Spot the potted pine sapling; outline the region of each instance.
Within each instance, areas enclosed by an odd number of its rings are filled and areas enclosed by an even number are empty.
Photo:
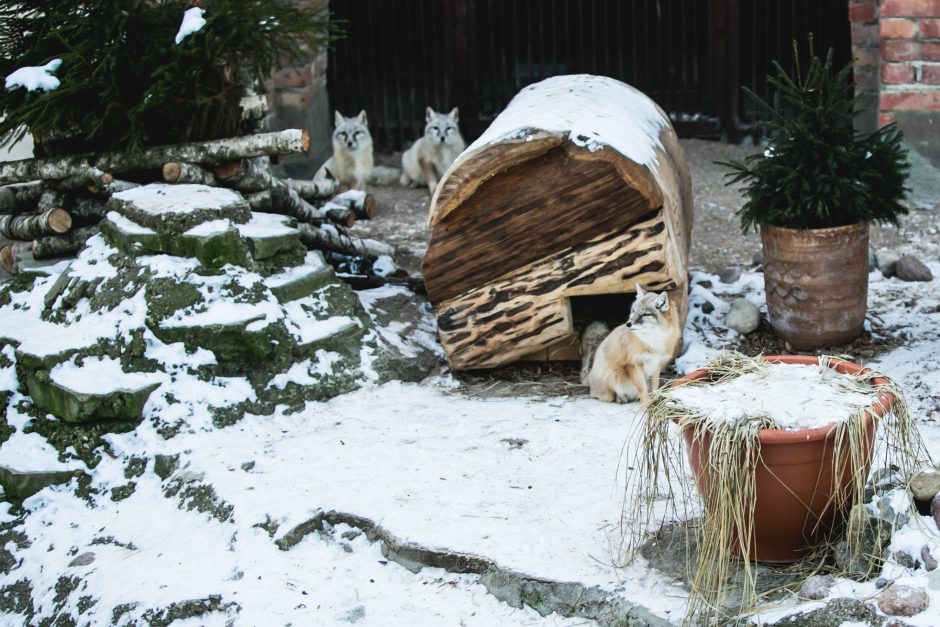
[[[797,43],[793,44],[796,73],[793,79],[774,61],[776,76],[767,79],[779,92],[779,100],[772,106],[752,92],[747,91],[769,118],[758,125],[766,132],[767,149],[740,162],[722,163],[732,169],[726,176],[730,184],[743,183],[746,201],[738,212],[743,230],[759,229],[762,241],[767,305],[770,322],[776,335],[797,349],[816,349],[843,344],[856,338],[862,331],[867,307],[869,223],[898,224],[898,217],[908,212],[902,203],[909,166],[899,130],[892,123],[869,134],[856,133],[853,124],[856,111],[849,80],[852,75],[851,63],[834,74],[831,49],[823,61],[813,55],[805,75],[801,72]],[[808,41],[812,55],[812,35]]]
[[[752,562],[794,563],[790,573],[815,574],[835,542],[844,542],[851,554],[863,554],[863,526],[846,521],[853,507],[862,506],[873,453],[886,465],[895,465],[905,478],[930,459],[902,397],[892,382],[879,373],[833,357],[798,356],[752,357],[731,353],[657,391],[645,412],[643,437],[639,437],[631,466],[635,469],[625,513],[630,532],[623,537],[631,552],[639,549],[649,531],[657,530],[669,515],[685,526],[690,554],[687,577],[691,585],[686,623],[697,625],[736,622],[757,605],[756,570]],[[674,440],[679,433],[685,441],[690,472],[683,470],[682,448]],[[663,493],[673,505],[671,512],[662,513]]]

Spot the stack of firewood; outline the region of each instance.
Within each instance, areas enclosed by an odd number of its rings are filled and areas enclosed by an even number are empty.
[[[203,142],[156,147],[135,153],[110,153],[25,160],[0,164],[0,237],[14,242],[0,249],[0,264],[9,274],[17,271],[17,257],[29,249],[34,259],[39,260],[76,255],[88,238],[98,232],[97,225],[107,213],[107,204],[111,194],[149,182],[186,183],[228,187],[241,193],[254,211],[291,215],[298,220],[302,239],[309,248],[373,258],[394,253],[394,248],[379,241],[349,237],[344,230],[358,219],[369,219],[375,214],[375,201],[369,193],[352,191],[337,195],[338,185],[334,179],[307,181],[277,178],[270,167],[281,155],[304,152],[310,147],[307,131],[287,130]]]

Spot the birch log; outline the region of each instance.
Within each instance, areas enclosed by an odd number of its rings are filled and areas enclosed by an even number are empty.
[[[33,242],[15,242],[0,249],[0,265],[7,273],[12,275],[17,273],[16,260],[16,256],[21,252],[31,250]]]
[[[220,184],[213,172],[204,168],[200,165],[183,162],[169,162],[163,165],[162,175],[165,182],[177,184],[199,184],[213,186],[219,186]]]
[[[244,196],[250,207],[253,212],[273,213],[272,195],[270,190],[265,190],[244,195]]]
[[[362,219],[371,219],[375,216],[376,210],[375,198],[372,194],[359,190],[350,190],[334,196],[329,202],[335,204],[343,206],[355,212],[357,218]]]
[[[112,182],[113,177],[110,173],[104,172],[98,168],[93,166],[89,166],[64,178],[55,180],[48,181],[47,184],[54,189],[67,191],[82,188],[94,191],[100,187],[105,186]]]
[[[40,159],[30,159],[4,163],[0,163],[0,184],[35,180],[62,179],[87,171],[89,165],[108,172],[127,172],[141,170],[159,170],[167,162],[180,162],[214,164],[245,158],[274,154],[302,153],[309,149],[309,135],[305,130],[291,129],[283,131],[199,142],[170,145],[149,148],[138,153],[114,152]]]
[[[327,230],[308,224],[298,224],[301,240],[308,248],[336,252],[352,256],[358,255],[373,259],[383,255],[390,256],[394,255],[395,250],[393,246],[375,240],[352,237]]]
[[[11,185],[0,187],[0,214],[25,212],[34,210],[43,191],[43,187],[41,181],[33,181],[33,182]]]
[[[89,238],[98,233],[98,226],[91,226],[73,230],[63,235],[42,237],[34,240],[32,248],[33,257],[37,260],[70,256],[77,254]]]
[[[73,226],[81,227],[93,225],[99,222],[105,217],[109,210],[107,206],[107,200],[103,198],[89,197],[75,197],[68,204],[68,211],[72,218]]]
[[[12,240],[29,241],[43,236],[66,233],[71,227],[71,218],[68,212],[60,208],[54,208],[35,214],[0,215],[0,236]]]
[[[298,193],[272,174],[268,160],[262,156],[261,158],[245,159],[216,166],[215,175],[222,184],[248,194],[266,190],[271,192],[271,211],[292,216],[304,222],[321,223],[327,219],[326,215],[305,201]]]
[[[338,181],[331,176],[328,178],[314,180],[284,179],[284,182],[293,189],[304,199],[308,201],[314,201],[326,199],[332,197],[337,191],[339,187]]]
[[[55,189],[46,189],[41,195],[36,206],[41,213],[51,209],[64,207],[65,203],[65,192]]]

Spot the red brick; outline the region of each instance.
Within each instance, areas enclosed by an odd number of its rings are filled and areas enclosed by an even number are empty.
[[[879,114],[879,126],[885,126],[895,121],[895,118],[893,114],[888,112],[883,112]]]
[[[862,4],[851,4],[849,7],[849,20],[852,22],[869,22],[874,21],[876,14],[874,2],[867,2]]]
[[[921,72],[921,80],[924,84],[931,85],[940,85],[940,65],[923,65]]]
[[[904,18],[883,18],[880,22],[880,35],[882,39],[911,39],[917,36],[918,30],[918,26],[915,20]]]
[[[914,83],[914,67],[910,65],[898,63],[886,63],[881,66],[881,76],[883,83],[890,84],[897,84]]]
[[[858,46],[863,47],[877,45],[880,40],[878,26],[875,24],[867,24],[853,23],[851,26],[851,41],[853,46]]]
[[[903,92],[882,92],[880,99],[880,108],[883,110],[936,110],[940,111],[940,89],[933,91]]]
[[[887,41],[882,43],[883,57],[884,61],[908,61],[921,60],[923,57],[923,51],[922,44],[918,42],[902,41]]]
[[[923,39],[940,38],[940,19],[934,18],[929,19],[924,19],[920,20],[920,37]]]
[[[923,52],[922,59],[926,61],[940,61],[940,42],[927,42],[923,44]]]
[[[940,0],[884,0],[880,10],[881,17],[911,16],[918,17],[940,17]]]

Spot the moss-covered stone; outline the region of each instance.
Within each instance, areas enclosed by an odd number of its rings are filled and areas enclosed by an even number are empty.
[[[323,265],[309,268],[304,271],[270,277],[266,282],[272,292],[280,303],[284,303],[313,295],[320,289],[335,281],[335,275],[329,266]]]
[[[193,350],[197,347],[212,351],[215,355],[220,367],[226,374],[246,372],[259,367],[265,362],[278,365],[286,362],[292,352],[293,342],[282,321],[273,322],[262,328],[247,330],[262,317],[230,324],[215,324],[192,326],[154,327],[154,334],[165,343],[182,342],[188,350]]]
[[[0,466],[0,482],[7,497],[13,499],[21,501],[35,494],[46,487],[68,483],[72,479],[82,475],[82,471],[20,471],[10,467]]]
[[[251,216],[251,210],[242,196],[232,190],[198,185],[180,185],[150,184],[113,195],[107,207],[137,224],[165,234],[180,234],[196,226],[213,220],[226,219],[239,224],[247,223]]]
[[[37,370],[27,376],[27,388],[30,395],[38,406],[60,419],[72,423],[112,419],[120,421],[141,419],[143,407],[150,395],[160,385],[159,381],[131,389],[109,390],[100,394],[79,392],[58,384],[50,378],[48,370]]]
[[[262,260],[271,258],[280,253],[304,247],[300,240],[298,231],[292,229],[292,233],[277,234],[264,236],[256,235],[251,235],[243,236],[253,259],[258,260]]]
[[[101,229],[109,243],[127,253],[133,255],[161,253],[184,257],[195,258],[208,268],[219,268],[226,264],[244,265],[248,264],[248,247],[234,226],[201,234],[189,231],[181,233],[136,230],[125,228],[111,220],[106,219],[101,222]]]

